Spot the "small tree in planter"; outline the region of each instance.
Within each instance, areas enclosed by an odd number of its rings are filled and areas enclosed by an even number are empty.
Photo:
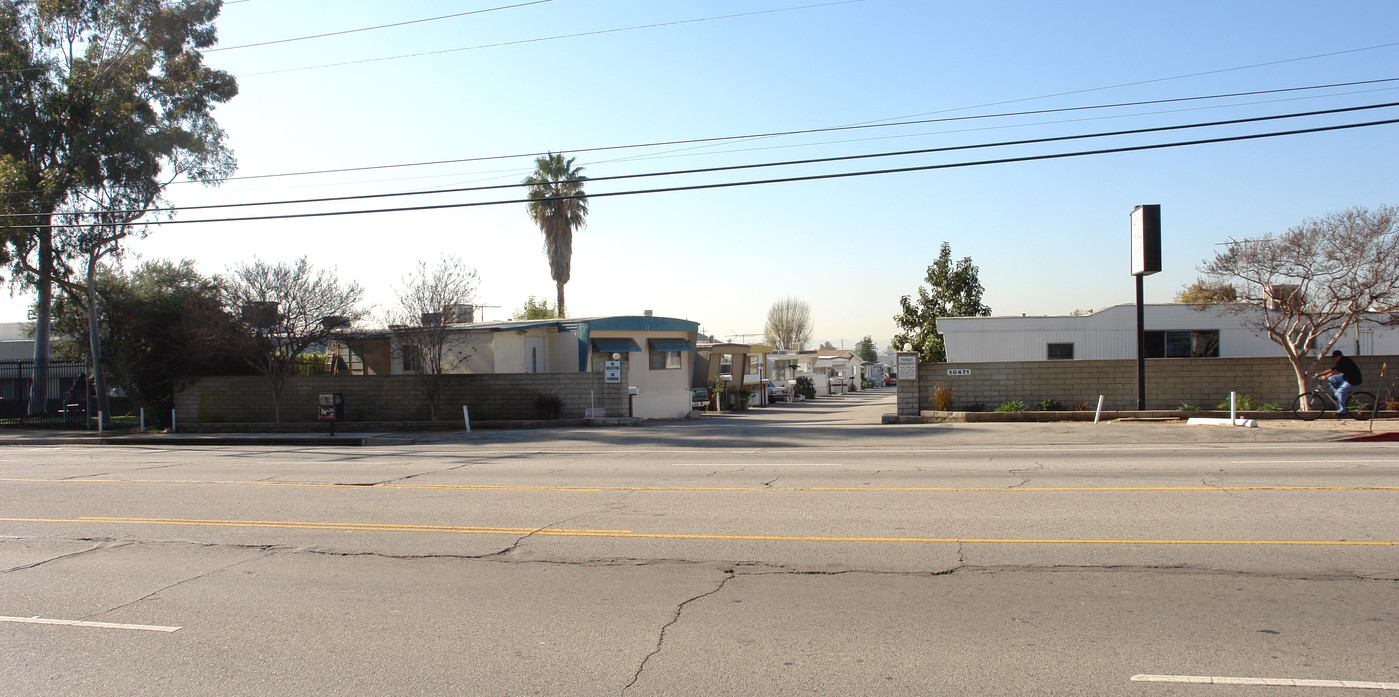
[[[707,388],[711,404],[713,404],[716,411],[722,411],[722,402],[727,392],[727,384],[719,375],[707,383]]]

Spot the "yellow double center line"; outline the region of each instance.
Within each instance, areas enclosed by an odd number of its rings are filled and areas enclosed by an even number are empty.
[[[270,528],[319,530],[495,535],[523,535],[692,540],[806,542],[946,543],[1097,545],[1199,545],[1377,547],[1399,546],[1399,541],[1389,540],[1356,541],[1344,540],[1171,540],[1149,539],[1079,539],[884,537],[651,533],[624,530],[420,525],[376,523],[339,523],[327,522],[102,517],[84,517],[71,519],[51,518],[0,518],[0,522],[191,526],[234,528]]]

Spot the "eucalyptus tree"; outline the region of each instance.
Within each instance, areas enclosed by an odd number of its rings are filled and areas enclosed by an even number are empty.
[[[47,400],[47,368],[54,283],[90,311],[94,310],[92,283],[98,261],[112,253],[128,235],[142,233],[139,222],[160,204],[165,187],[180,177],[211,184],[229,175],[236,165],[211,111],[237,94],[237,82],[230,74],[204,66],[202,52],[216,42],[215,22],[222,0],[0,0],[0,189],[1,227],[12,249],[17,277],[36,290],[35,371],[29,413],[44,412]]]
[[[527,210],[530,217],[543,233],[552,279],[556,282],[557,298],[556,311],[559,318],[566,317],[564,285],[570,280],[573,231],[584,227],[588,213],[588,200],[583,187],[586,180],[581,166],[574,167],[575,158],[566,158],[561,154],[550,153],[535,160],[535,171],[522,182],[527,188]]]

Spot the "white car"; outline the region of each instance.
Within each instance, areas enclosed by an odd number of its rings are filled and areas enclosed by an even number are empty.
[[[780,401],[791,401],[792,390],[789,382],[785,381],[778,382],[768,379],[764,379],[763,383],[767,389],[770,402]]]

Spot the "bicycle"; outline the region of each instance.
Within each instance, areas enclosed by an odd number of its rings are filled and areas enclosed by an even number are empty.
[[[1304,421],[1312,421],[1324,416],[1326,411],[1339,409],[1333,388],[1325,378],[1316,378],[1316,383],[1311,391],[1299,395],[1294,399],[1292,410],[1296,417]],[[1354,419],[1360,421],[1369,420],[1374,415],[1376,407],[1376,398],[1371,392],[1353,391],[1347,397],[1346,411]]]

